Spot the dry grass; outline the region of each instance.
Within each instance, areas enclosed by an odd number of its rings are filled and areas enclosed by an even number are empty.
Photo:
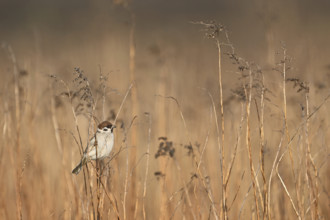
[[[0,156],[0,219],[207,219],[326,219],[329,214],[329,171],[328,160],[330,137],[329,105],[330,93],[324,89],[317,92],[313,83],[308,83],[294,76],[293,65],[285,45],[277,57],[278,64],[271,70],[263,70],[256,64],[236,54],[225,27],[216,23],[194,22],[204,27],[210,42],[214,42],[214,65],[218,73],[211,75],[209,80],[217,82],[217,92],[194,80],[194,88],[191,92],[186,85],[190,74],[170,76],[170,63],[162,63],[159,78],[144,79],[153,84],[145,86],[138,77],[135,60],[139,55],[135,53],[134,38],[134,24],[130,29],[130,47],[126,69],[128,73],[114,73],[104,74],[102,68],[97,74],[85,73],[79,67],[72,70],[73,74],[62,74],[59,67],[42,75],[32,67],[20,65],[10,45],[4,44],[1,53],[5,54],[2,62],[9,73],[2,80],[1,104],[0,109],[2,117],[0,121],[2,130]],[[96,163],[92,162],[77,176],[71,174],[71,170],[80,157],[97,124],[106,118],[117,124],[115,148],[110,158]],[[158,48],[153,48],[154,55],[166,60],[170,55],[159,54]],[[227,82],[224,74],[232,74],[231,82]],[[123,79],[120,83],[116,76]]]

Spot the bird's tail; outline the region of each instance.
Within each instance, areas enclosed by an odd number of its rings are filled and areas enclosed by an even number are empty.
[[[81,170],[81,169],[87,162],[86,158],[84,157],[83,157],[79,164],[72,170],[72,173],[78,175]]]

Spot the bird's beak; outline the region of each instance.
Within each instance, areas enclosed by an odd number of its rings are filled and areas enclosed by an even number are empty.
[[[112,125],[112,128],[116,128],[116,125]]]

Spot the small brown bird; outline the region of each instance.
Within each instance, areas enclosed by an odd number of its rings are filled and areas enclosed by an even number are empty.
[[[114,143],[114,138],[113,129],[117,127],[108,121],[104,121],[98,125],[98,127],[97,131],[94,135],[89,144],[86,148],[84,152],[83,156],[80,162],[71,172],[77,175],[81,170],[81,168],[91,160],[102,159],[108,156],[112,150]]]

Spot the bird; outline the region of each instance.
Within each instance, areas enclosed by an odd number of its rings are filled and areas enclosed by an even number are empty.
[[[99,124],[96,132],[92,138],[91,139],[89,144],[86,148],[80,162],[72,171],[72,173],[78,175],[84,165],[91,161],[91,160],[102,159],[106,158],[111,152],[113,148],[114,142],[114,136],[113,129],[117,127],[110,122],[108,121],[103,121],[103,122]]]

